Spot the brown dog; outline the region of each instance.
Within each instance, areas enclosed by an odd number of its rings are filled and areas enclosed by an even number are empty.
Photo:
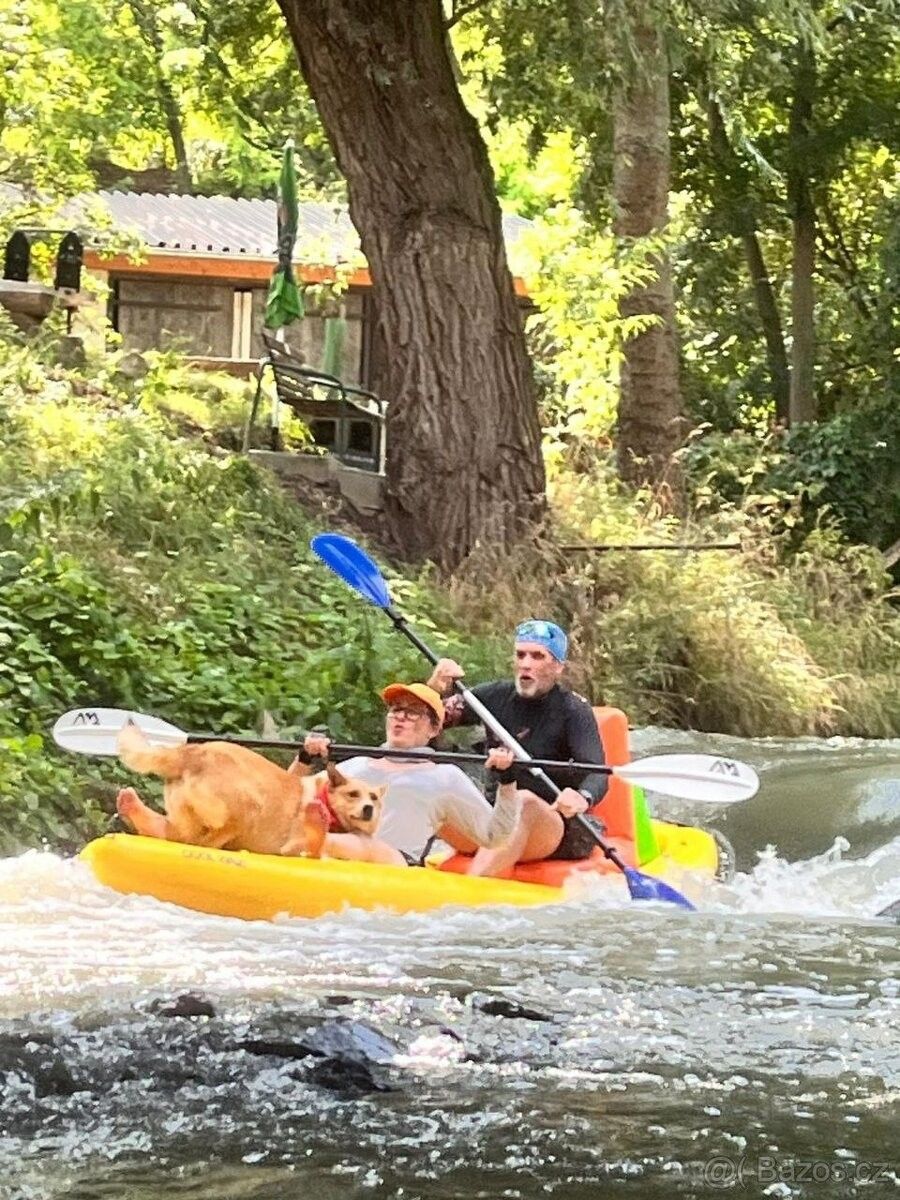
[[[119,731],[118,754],[125,765],[142,774],[156,774],[165,780],[164,798],[165,816],[147,807],[132,787],[120,791],[116,810],[141,835],[213,848],[250,850],[259,853],[320,857],[329,831],[351,832],[371,839],[380,821],[384,788],[375,788],[344,777],[331,762],[320,775],[303,774],[304,768],[295,766],[290,773],[247,748],[223,742],[215,742],[154,749],[134,723]]]

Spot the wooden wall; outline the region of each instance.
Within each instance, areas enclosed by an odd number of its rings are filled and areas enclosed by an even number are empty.
[[[127,349],[141,350],[175,348],[194,356],[229,359],[232,354],[236,291],[251,291],[251,309],[250,357],[258,360],[265,352],[261,334],[264,316],[267,288],[204,280],[174,281],[148,278],[120,277],[115,282],[117,293],[115,324]],[[349,383],[360,383],[363,357],[363,337],[364,290],[355,288],[344,293],[342,299],[346,323],[340,377]],[[325,348],[325,319],[308,299],[306,316],[286,330],[286,340],[311,368],[322,368]]]
[[[176,348],[190,354],[220,357],[230,357],[232,342],[233,287],[226,285],[146,279],[119,279],[117,283],[117,329],[122,334],[125,348],[137,350]]]

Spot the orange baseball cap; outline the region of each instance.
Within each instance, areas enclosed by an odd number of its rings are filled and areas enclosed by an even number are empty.
[[[389,685],[382,690],[380,694],[385,703],[389,705],[404,698],[415,698],[427,706],[435,715],[440,723],[443,724],[445,712],[442,700],[439,693],[424,683],[415,683],[407,684],[397,682]]]

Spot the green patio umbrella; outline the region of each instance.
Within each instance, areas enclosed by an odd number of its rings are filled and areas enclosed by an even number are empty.
[[[294,142],[290,138],[285,145],[278,190],[278,262],[269,286],[265,314],[265,325],[271,329],[280,329],[304,315],[303,301],[294,276],[292,260],[298,225],[297,184],[294,163]]]

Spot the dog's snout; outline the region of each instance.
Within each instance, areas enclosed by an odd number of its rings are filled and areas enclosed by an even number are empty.
[[[374,814],[374,804],[368,803],[361,808],[361,816],[362,820],[367,821],[371,820]]]

